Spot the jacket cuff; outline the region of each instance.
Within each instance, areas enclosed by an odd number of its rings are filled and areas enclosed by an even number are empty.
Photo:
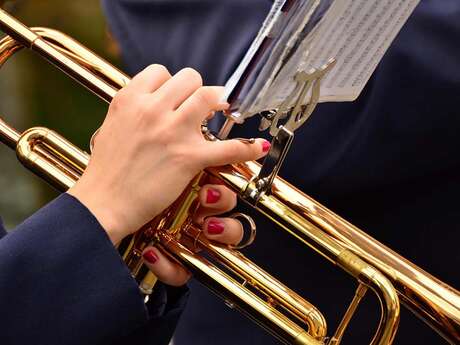
[[[153,293],[150,297],[147,307],[149,311],[149,322],[144,326],[138,329],[124,339],[121,339],[113,345],[120,345],[128,343],[134,343],[138,345],[165,345],[169,344],[180,318],[189,295],[189,290],[187,286],[177,287],[168,286],[161,283],[157,283]]]
[[[4,329],[7,338],[18,340],[25,336],[28,339],[42,339],[42,329],[46,329],[53,325],[54,331],[47,343],[52,344],[92,344],[117,338],[130,333],[148,321],[148,313],[136,282],[111,242],[105,231],[89,210],[74,197],[65,193],[40,210],[3,238],[0,242],[1,269],[0,284],[3,295],[1,299],[11,305]],[[22,320],[20,334],[14,333],[18,331],[17,320]],[[14,277],[14,283],[6,281],[9,277]],[[78,325],[78,335],[74,330]]]

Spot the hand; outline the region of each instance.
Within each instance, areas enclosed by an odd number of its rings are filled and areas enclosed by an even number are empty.
[[[220,218],[214,216],[222,213],[227,212],[234,208],[237,202],[235,194],[225,187],[221,185],[208,184],[202,187],[199,193],[200,207],[195,215],[194,221],[202,227],[204,236],[211,240],[226,244],[235,245],[239,243],[243,236],[243,230],[242,225],[238,220],[231,218]],[[185,284],[190,277],[190,273],[180,265],[171,260],[156,247],[147,247],[143,252],[144,262],[160,281],[171,286],[180,286]]]
[[[96,139],[92,156],[87,169],[81,178],[69,192],[83,203],[96,217],[107,232],[113,243],[119,243],[123,238],[139,229],[173,202],[197,173],[206,167],[259,159],[268,151],[269,143],[262,139],[257,139],[253,145],[234,140],[215,142],[206,141],[201,134],[201,123],[214,112],[225,109],[228,105],[220,103],[223,88],[213,87],[203,87],[200,75],[192,69],[184,69],[172,77],[164,67],[153,64],[134,77],[128,85],[118,92],[110,106],[105,120]]]

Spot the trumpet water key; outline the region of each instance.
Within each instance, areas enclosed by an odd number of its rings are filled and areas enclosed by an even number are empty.
[[[293,140],[293,133],[314,111],[317,84],[335,62],[331,61],[316,72],[298,74],[298,97],[311,96],[309,106],[278,110],[265,116],[265,122],[274,136],[271,150],[263,165],[253,162],[208,169],[196,177],[173,205],[119,245],[120,254],[139,283],[140,289],[147,295],[153,290],[156,278],[142,265],[141,255],[143,248],[155,241],[162,250],[190,270],[198,280],[219,296],[230,306],[237,309],[286,344],[338,344],[361,299],[368,289],[375,293],[380,302],[382,316],[371,344],[392,344],[398,326],[400,306],[399,299],[451,343],[460,343],[460,298],[458,292],[430,275],[364,233],[280,178],[277,173]],[[296,238],[357,279],[358,283],[356,293],[337,330],[329,336],[325,319],[318,309],[250,261],[234,248],[216,244],[207,240],[192,222],[192,217],[197,205],[196,196],[205,175],[215,176],[238,194],[240,198],[274,221],[280,228]],[[0,9],[0,27],[7,35],[0,42],[0,66],[22,48],[28,48],[36,52],[105,101],[110,102],[118,90],[129,82],[129,77],[63,33],[45,28],[29,28],[4,11]],[[16,151],[19,160],[27,167],[63,192],[73,185],[82,174],[89,161],[89,154],[77,148],[55,132],[44,128],[32,128],[21,133],[0,120],[0,140]],[[209,254],[207,259],[197,253],[197,248]],[[285,126],[279,125],[284,116],[287,120]],[[203,134],[211,137],[205,129]]]

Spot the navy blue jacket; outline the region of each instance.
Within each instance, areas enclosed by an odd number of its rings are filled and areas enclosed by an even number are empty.
[[[282,176],[341,215],[431,273],[455,287],[460,287],[458,242],[460,238],[457,206],[460,193],[459,159],[460,135],[460,111],[458,105],[460,89],[460,2],[456,0],[421,0],[420,4],[386,55],[359,99],[353,103],[321,104],[303,129],[298,130],[294,145],[281,172]],[[271,5],[268,0],[104,0],[104,6],[111,28],[121,47],[129,72],[134,73],[151,63],[165,64],[173,73],[186,65],[200,70],[207,84],[223,84],[234,70],[257,31]],[[265,219],[258,217],[258,239],[247,251],[247,255],[313,302],[325,313],[332,333],[353,294],[353,280],[318,256],[278,231]],[[269,336],[232,311],[197,284],[193,284],[191,297],[175,338],[178,345],[218,344],[277,344]],[[368,297],[360,307],[343,344],[368,344],[377,321],[377,304],[374,297]],[[443,344],[442,340],[403,307],[400,329],[395,344]],[[234,136],[254,137],[257,133],[255,121],[248,121]]]
[[[95,217],[75,198],[67,194],[62,195],[7,234],[0,221],[0,345],[34,344],[39,345],[126,344],[168,344],[184,305],[187,293],[184,289],[174,289],[159,284],[147,307],[144,303],[136,282]]]

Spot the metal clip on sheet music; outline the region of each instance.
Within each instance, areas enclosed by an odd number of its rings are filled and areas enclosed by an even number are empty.
[[[247,195],[250,199],[257,201],[262,193],[270,193],[272,184],[282,165],[292,143],[294,138],[294,132],[305,123],[307,119],[311,116],[318,103],[320,94],[321,81],[334,66],[336,62],[336,59],[331,59],[319,69],[312,69],[308,72],[300,71],[296,74],[294,78],[297,84],[294,90],[288,98],[282,103],[277,111],[268,112],[264,113],[259,129],[264,130],[270,128],[270,133],[273,137],[270,150],[264,161],[259,174],[254,181],[253,188],[248,188]],[[309,96],[308,103],[304,100]],[[284,124],[280,124],[282,120],[285,120]],[[292,105],[295,99],[294,108]]]

